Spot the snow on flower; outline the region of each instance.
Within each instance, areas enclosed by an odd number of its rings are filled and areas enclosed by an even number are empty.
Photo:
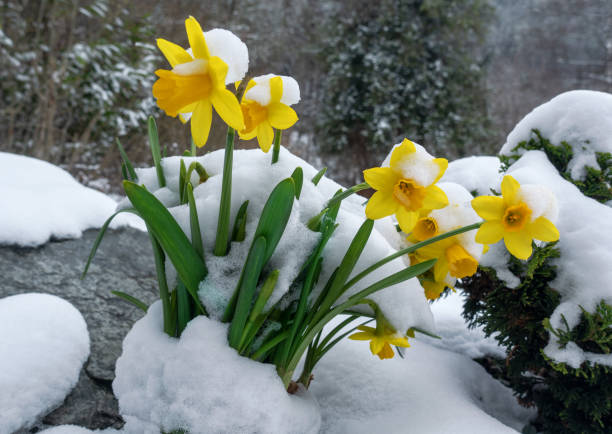
[[[196,19],[189,16],[185,24],[191,50],[186,50],[175,44],[161,38],[157,40],[158,46],[172,67],[172,70],[157,70],[156,74],[159,78],[153,86],[153,94],[157,100],[158,106],[170,116],[174,117],[180,114],[182,120],[186,122],[191,117],[191,130],[194,142],[199,147],[205,146],[211,126],[213,106],[224,121],[232,128],[241,130],[245,127],[241,109],[233,93],[226,89],[225,85],[242,78],[246,72],[248,65],[248,52],[246,47],[237,36],[227,30],[217,29],[204,33]]]
[[[269,75],[256,77],[249,81],[241,105],[242,111],[245,123],[245,128],[239,132],[241,139],[248,140],[257,137],[259,145],[264,152],[268,152],[272,144],[274,137],[273,128],[281,130],[288,129],[297,122],[298,117],[294,110],[289,106],[298,103],[300,99],[299,85],[292,77]]]
[[[503,238],[507,249],[513,256],[524,260],[530,258],[532,251],[532,240],[536,239],[547,242],[559,240],[559,233],[553,222],[556,218],[558,211],[555,196],[546,187],[535,185],[521,185],[510,175],[506,175],[501,182],[502,197],[492,196],[480,196],[472,200],[472,205],[474,209],[485,221],[476,234],[476,241],[485,244],[495,244]]]
[[[393,149],[390,159],[390,167],[378,167],[365,170],[364,175],[365,180],[376,192],[370,199],[366,208],[366,216],[371,219],[378,219],[395,214],[401,229],[406,233],[410,233],[416,224],[419,217],[419,211],[426,209],[430,210],[442,208],[448,204],[448,200],[444,192],[434,184],[442,177],[448,165],[448,160],[441,158],[433,158],[423,147],[405,138],[402,143]]]

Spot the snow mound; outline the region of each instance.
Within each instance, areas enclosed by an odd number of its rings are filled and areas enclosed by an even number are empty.
[[[306,226],[307,222],[321,211],[334,193],[343,187],[326,177],[322,178],[316,187],[310,180],[318,171],[309,164],[281,147],[279,162],[271,166],[269,156],[258,149],[234,151],[234,158],[230,223],[234,222],[237,211],[244,201],[249,200],[245,241],[232,243],[229,255],[219,258],[212,254],[217,226],[221,187],[224,151],[220,150],[198,157],[170,157],[162,161],[167,184],[165,188],[159,188],[155,168],[137,169],[138,182],[154,193],[167,207],[185,233],[190,237],[189,209],[187,205],[178,205],[179,172],[181,158],[188,168],[192,161],[199,161],[211,177],[198,186],[197,175],[193,174],[194,193],[209,274],[200,286],[200,296],[211,317],[219,319],[236,286],[264,205],[272,189],[282,180],[290,176],[296,167],[303,168],[304,178],[300,199],[295,201],[285,232],[264,273],[278,268],[279,278],[274,291],[268,302],[268,307],[281,300],[320,237],[320,233],[311,231]],[[433,327],[432,317],[422,289],[416,278],[375,293],[370,298],[376,302],[397,330],[404,331],[414,326],[429,330]],[[354,195],[343,201],[337,220],[338,227],[325,248],[323,266],[320,277],[311,296],[316,297],[342,259],[355,234],[365,219],[362,197]],[[380,232],[375,228],[354,270],[354,275],[395,251]],[[381,267],[352,287],[341,301],[379,280],[405,268],[402,258],[398,258]],[[119,206],[130,205],[126,198]],[[291,301],[286,297],[282,302],[287,304]]]
[[[12,296],[0,299],[0,347],[2,351],[0,362],[0,432],[9,433],[23,427],[28,427],[36,421],[37,416],[45,414],[59,405],[77,382],[81,368],[89,355],[89,336],[86,324],[79,311],[66,301],[58,297],[45,294],[32,293]]]
[[[502,176],[499,172],[500,168],[500,161],[498,157],[492,156],[472,156],[452,161],[441,179],[439,183],[448,182],[452,182],[460,184],[473,194],[480,195],[486,195],[491,194],[490,187],[500,183]]]
[[[85,229],[101,227],[105,220],[115,211],[116,202],[102,193],[79,184],[68,172],[47,162],[24,156],[0,152],[0,219],[0,245],[7,244],[32,247],[44,244],[51,238],[79,238]],[[111,224],[112,228],[128,225],[144,230],[144,226],[137,216],[123,214],[116,217]]]
[[[511,391],[488,375],[482,367],[464,356],[433,347],[418,340],[410,340],[411,347],[404,350],[404,360],[398,357],[382,361],[370,354],[367,343],[345,339],[328,352],[317,366],[310,389],[319,402],[323,419],[320,433],[333,434],[405,433],[412,432],[421,434],[432,433],[474,434],[513,433],[521,429],[535,415],[534,411],[520,407]]]
[[[509,134],[500,152],[503,156],[511,154],[514,147],[522,141],[529,140],[532,129],[536,129],[554,145],[559,145],[563,140],[573,148],[573,157],[568,166],[572,178],[576,180],[584,179],[586,173],[585,166],[600,169],[595,156],[595,152],[612,152],[612,94],[597,91],[585,90],[576,90],[560,94],[549,101],[537,107],[524,117]],[[520,155],[526,151],[519,150]]]
[[[236,433],[240,432],[281,433],[317,433],[320,425],[319,407],[307,392],[288,395],[273,365],[260,363],[240,356],[227,343],[227,325],[200,316],[190,322],[179,340],[164,335],[162,323],[161,302],[154,303],[145,317],[137,322],[124,340],[123,352],[116,365],[116,378],[113,383],[113,389],[118,399],[121,414],[145,421],[156,423],[165,432],[180,428],[192,433]]]

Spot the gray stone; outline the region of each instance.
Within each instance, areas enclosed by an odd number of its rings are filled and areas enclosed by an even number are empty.
[[[94,230],[85,231],[81,239],[53,241],[37,248],[23,248],[12,246],[0,246],[0,298],[21,293],[36,292],[56,295],[72,303],[82,314],[88,326],[91,342],[91,353],[77,385],[61,407],[43,418],[44,425],[75,424],[92,429],[118,426],[122,424],[111,388],[116,360],[121,353],[122,341],[134,322],[143,316],[142,311],[112,294],[113,289],[125,292],[149,304],[159,298],[153,257],[148,235],[135,229],[108,230],[85,279],[79,279],[98,232]]]

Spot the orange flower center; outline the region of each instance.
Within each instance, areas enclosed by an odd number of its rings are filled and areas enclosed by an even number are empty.
[[[153,85],[153,94],[157,101],[158,106],[165,111],[167,115],[174,117],[190,104],[209,98],[212,88],[212,82],[209,74],[180,75],[171,71],[163,70],[159,70],[155,72],[159,78]]]
[[[423,241],[430,238],[434,236],[438,233],[438,227],[435,219],[429,217],[425,217],[418,220],[413,230],[413,234],[418,241]]]
[[[254,101],[249,100],[241,102],[241,107],[245,124],[245,129],[241,132],[244,134],[252,132],[257,126],[267,119],[268,114],[267,112],[267,108]]]
[[[393,191],[393,195],[396,200],[409,211],[416,211],[422,208],[423,201],[426,195],[425,188],[408,179],[400,179],[394,187]]]
[[[521,230],[529,220],[532,213],[531,209],[524,203],[520,203],[520,204],[508,207],[506,210],[502,219],[502,223],[506,231],[511,232],[517,232]]]

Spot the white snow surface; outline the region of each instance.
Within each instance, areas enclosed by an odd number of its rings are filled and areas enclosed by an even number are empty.
[[[249,200],[245,242],[233,243],[228,257],[215,257],[212,253],[219,210],[224,150],[212,152],[200,157],[169,157],[162,161],[168,187],[159,188],[155,168],[137,169],[138,179],[166,205],[186,234],[190,237],[189,211],[187,205],[177,206],[180,160],[184,160],[187,167],[194,161],[199,161],[211,177],[198,186],[195,173],[192,179],[195,186],[194,192],[209,274],[200,286],[200,297],[213,318],[220,318],[236,286],[264,204],[273,188],[283,179],[288,178],[296,167],[301,167],[305,175],[300,199],[295,201],[287,227],[276,250],[264,272],[280,269],[278,282],[268,303],[269,307],[284,295],[321,235],[309,230],[305,223],[323,209],[325,204],[341,186],[325,176],[316,187],[310,180],[318,171],[309,164],[281,147],[279,162],[271,166],[269,156],[258,149],[234,151],[233,160],[232,200],[230,221],[232,225],[239,207],[245,200]],[[373,294],[370,298],[376,302],[397,330],[404,331],[414,326],[428,330],[433,328],[432,317],[422,288],[415,278]],[[343,201],[337,220],[338,227],[326,246],[321,277],[311,296],[316,297],[340,262],[359,227],[365,220],[362,197],[354,195]],[[354,270],[354,275],[395,251],[375,228]],[[379,280],[405,268],[402,258],[397,258],[376,270],[351,288],[340,301]],[[125,206],[130,203],[125,199],[119,206]]]
[[[574,155],[568,166],[572,179],[584,179],[586,172],[585,167],[590,166],[599,169],[595,156],[595,152],[612,152],[612,94],[597,91],[585,90],[575,90],[560,94],[549,101],[535,108],[521,120],[509,134],[500,152],[504,155],[511,154],[514,147],[522,141],[529,140],[533,129],[538,129],[544,138],[550,139],[551,144],[559,146],[562,141],[566,141],[572,148]],[[526,150],[520,150],[521,155]]]
[[[498,157],[492,156],[471,156],[452,161],[449,165],[440,182],[452,182],[460,184],[472,193],[476,192],[478,196],[491,194],[490,187],[500,183],[502,176],[499,172],[500,168],[500,161]]]
[[[440,167],[433,161],[435,157],[428,153],[424,147],[413,141],[416,149],[415,152],[406,156],[398,162],[398,167],[396,167],[402,174],[405,178],[413,180],[421,186],[429,186],[434,182],[440,171]],[[396,143],[384,160],[381,167],[389,167],[393,151],[403,143]]]
[[[247,46],[235,34],[230,31],[225,29],[216,28],[209,31],[204,32],[205,39],[211,56],[217,56],[223,60],[228,66],[228,70],[225,82],[227,84],[233,83],[242,79],[248,70],[249,59]]]
[[[263,106],[267,106],[269,103],[271,98],[270,79],[276,76],[275,74],[269,74],[261,76],[255,77],[252,79],[257,84],[245,93],[244,99],[253,100]],[[280,102],[287,105],[297,104],[300,100],[300,92],[298,83],[293,77],[285,76],[279,76],[282,80],[282,94]]]
[[[471,359],[480,358],[484,356],[492,356],[503,359],[506,357],[504,348],[498,345],[494,337],[485,337],[482,327],[468,328],[466,323],[462,316],[464,295],[458,290],[438,299],[431,303],[431,309],[434,316],[436,327],[436,334],[442,339],[437,339],[421,334],[417,334],[417,340],[423,341],[433,346],[465,355]]]
[[[310,391],[288,396],[273,367],[238,356],[226,343],[226,326],[202,316],[190,322],[180,340],[167,337],[162,331],[160,302],[156,302],[150,309],[147,315],[137,323],[125,339],[123,353],[117,363],[116,379],[112,385],[123,415],[129,417],[125,432],[132,432],[137,427],[146,433],[183,427],[194,433],[327,433],[417,432],[422,433],[509,433],[522,428],[535,413],[518,405],[511,391],[492,378],[478,365],[465,356],[436,348],[418,340],[410,340],[412,346],[405,351],[405,357],[381,361],[370,353],[367,343],[345,339],[326,355],[315,369]],[[76,428],[52,434],[82,434]],[[145,429],[141,421],[150,421],[158,427]],[[340,318],[327,327],[336,326]]]
[[[612,254],[609,249],[612,244],[612,211],[609,207],[583,195],[576,186],[562,178],[542,151],[528,151],[506,171],[521,184],[541,185],[551,190],[557,198],[559,208],[555,210],[547,206],[542,207],[543,213],[549,215],[558,213],[556,225],[560,233],[559,248],[562,256],[554,261],[558,268],[558,276],[551,284],[563,297],[551,317],[551,326],[565,329],[562,319],[562,314],[572,329],[580,322],[581,307],[592,313],[601,300],[612,305],[612,291],[609,284],[612,280]],[[468,159],[458,160],[458,169],[453,161],[448,168],[449,177],[461,183],[462,175],[470,173],[471,177],[464,177],[481,194],[488,194],[490,188],[500,191],[500,184],[503,174],[493,176],[494,160],[486,160],[484,156]],[[544,350],[548,356],[558,362],[564,362],[577,369],[584,361],[612,366],[612,356],[585,352],[572,342],[562,350],[553,334]],[[516,287],[521,281],[507,269],[508,254],[501,241],[492,247],[482,258],[481,264],[495,268],[500,279],[504,280],[509,288]]]
[[[314,379],[310,387],[320,406],[322,415],[321,433],[329,434],[412,433],[495,434],[519,432],[536,413],[532,410],[524,409],[518,405],[512,391],[488,375],[482,367],[465,356],[431,346],[419,339],[410,339],[411,347],[404,350],[404,360],[397,356],[392,359],[380,360],[370,354],[367,342],[344,339],[325,356],[314,370]]]
[[[5,244],[32,247],[44,244],[51,238],[79,238],[85,229],[100,227],[115,210],[116,202],[104,194],[80,184],[65,170],[44,161],[24,156],[0,152],[0,245]],[[128,225],[144,230],[144,225],[139,218],[131,214],[123,213],[114,219],[110,227],[115,228]]]
[[[0,299],[0,346],[2,353],[0,360],[0,433],[10,433],[29,426],[36,422],[37,417],[47,413],[62,403],[64,399],[77,382],[81,368],[89,355],[89,336],[86,324],[80,312],[69,303],[61,298],[46,294],[31,293],[12,296]]]
[[[153,422],[166,432],[182,428],[193,434],[202,433],[317,433],[320,426],[320,416],[316,401],[306,392],[288,395],[273,365],[260,363],[240,356],[227,343],[227,325],[201,316],[190,322],[179,340],[168,337],[163,333],[161,302],[157,302],[150,307],[146,316],[137,322],[124,340],[123,352],[116,365],[116,377],[113,383],[113,390],[118,399],[121,413],[143,421]]]

